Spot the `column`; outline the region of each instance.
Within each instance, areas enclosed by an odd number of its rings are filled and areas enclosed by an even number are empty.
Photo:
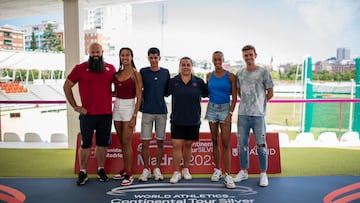
[[[360,103],[354,103],[354,109],[352,131],[356,131],[356,132],[360,133]],[[356,65],[355,74],[355,85],[356,83],[355,90],[355,99],[360,99],[360,58],[356,58],[355,61]]]
[[[64,12],[64,28],[65,50],[65,78],[75,65],[80,62],[80,47],[79,14],[79,0],[63,0]],[[76,146],[77,135],[80,131],[79,124],[78,113],[74,111],[70,105],[67,105],[67,114],[68,136],[68,144],[69,148],[75,148]],[[77,102],[80,102],[78,90],[78,86],[77,85],[73,87],[74,96]]]

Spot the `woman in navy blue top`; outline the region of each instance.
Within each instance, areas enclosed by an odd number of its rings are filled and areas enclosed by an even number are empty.
[[[172,110],[170,118],[171,126],[171,134],[173,149],[174,172],[172,178],[170,179],[170,183],[177,183],[182,177],[187,180],[193,179],[188,168],[191,157],[191,147],[193,142],[199,140],[199,132],[201,121],[200,119],[201,115],[201,97],[208,97],[208,91],[207,86],[202,79],[192,74],[192,69],[193,65],[192,60],[188,57],[184,57],[180,59],[180,66],[179,64],[180,73],[174,77],[170,79],[168,89],[169,92],[172,96]],[[183,158],[183,168],[180,173],[180,163]],[[182,154],[182,148],[184,149]]]

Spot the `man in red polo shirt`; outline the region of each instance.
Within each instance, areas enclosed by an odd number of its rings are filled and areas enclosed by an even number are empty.
[[[81,140],[82,138],[81,146],[78,153],[80,170],[77,181],[77,185],[84,185],[88,179],[86,169],[91,152],[90,148],[92,145],[92,138],[95,131],[96,135],[96,157],[98,165],[98,179],[102,182],[107,181],[108,178],[105,172],[104,166],[111,133],[112,117],[112,86],[114,75],[116,71],[115,67],[111,64],[104,62],[102,57],[103,53],[102,46],[97,43],[92,43],[89,48],[89,60],[75,66],[69,75],[68,75],[63,87],[67,101],[75,111],[79,113]],[[73,94],[72,89],[75,84],[78,84],[81,104],[78,104],[75,100]]]

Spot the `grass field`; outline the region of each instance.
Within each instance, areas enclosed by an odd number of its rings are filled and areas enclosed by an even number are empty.
[[[360,164],[359,160],[360,154],[360,150],[348,149],[322,148],[281,148],[280,154],[281,156],[281,161],[282,173],[278,174],[271,174],[270,176],[325,176],[350,175],[360,175]],[[76,177],[73,171],[75,154],[75,150],[71,149],[0,149],[0,160],[1,164],[0,171],[0,177],[50,177],[63,178]],[[193,175],[196,177],[206,177],[210,175]],[[165,176],[169,177],[170,175]]]
[[[300,103],[268,103],[266,117],[267,124],[274,125],[278,125],[287,126],[285,125],[292,126],[300,126]],[[274,98],[277,99],[281,99],[279,98]]]
[[[312,126],[310,131],[314,134],[315,140],[323,132],[330,131],[335,132],[339,136],[343,133],[349,131],[349,121],[350,103],[315,103],[313,106],[312,122]],[[301,109],[302,103],[268,103],[266,119],[268,125],[293,126],[299,127],[301,124]],[[289,134],[290,139],[294,140],[296,136],[300,132],[293,131],[279,131]],[[345,95],[333,95],[331,96],[327,96],[328,99],[338,99],[343,98],[344,100]],[[295,99],[293,98],[275,97],[274,99]]]

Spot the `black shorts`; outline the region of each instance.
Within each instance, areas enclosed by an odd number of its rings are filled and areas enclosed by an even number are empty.
[[[171,138],[175,139],[194,140],[199,140],[199,133],[200,125],[186,126],[180,126],[173,123],[171,123]]]
[[[90,148],[92,145],[92,138],[94,134],[95,131],[96,135],[96,146],[107,147],[111,142],[110,137],[111,133],[112,119],[112,115],[110,114],[108,115],[80,115],[79,117],[80,123],[80,127],[82,142],[81,147],[84,148]]]

